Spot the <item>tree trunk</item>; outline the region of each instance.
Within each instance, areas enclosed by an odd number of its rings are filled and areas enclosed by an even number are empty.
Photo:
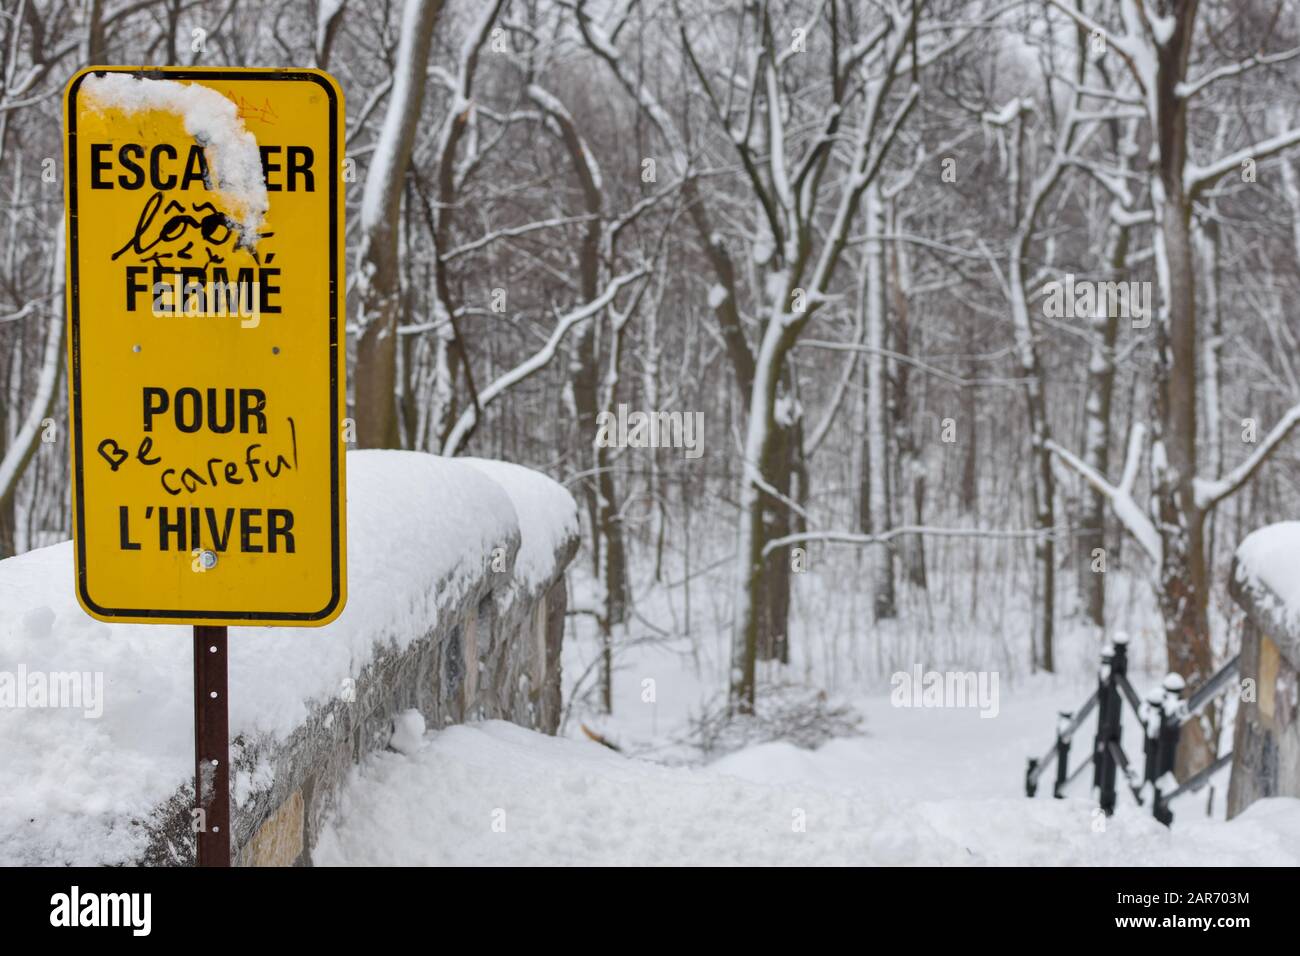
[[[1220,357],[1223,341],[1223,319],[1219,295],[1220,264],[1218,223],[1211,219],[1195,223],[1194,235],[1205,291],[1203,304],[1209,330],[1202,349],[1204,387],[1205,435],[1207,443],[1207,468],[1210,479],[1218,479],[1223,475],[1224,461],[1221,408],[1222,372]],[[1207,568],[1212,568],[1215,544],[1216,512],[1212,511],[1206,518],[1204,537]]]
[[[443,6],[441,0],[405,0],[394,86],[385,119],[367,176],[360,215],[359,290],[360,303],[358,317],[362,331],[358,340],[355,373],[355,412],[358,446],[370,448],[397,448],[401,442],[396,395],[397,373],[397,328],[400,306],[399,297],[398,226],[403,185],[419,123],[433,29]]]
[[[0,368],[0,444],[0,462],[7,457],[10,444],[9,435],[19,429],[22,391],[22,373],[25,342],[25,323],[15,323],[15,328],[7,331],[13,352]],[[0,558],[10,557],[17,553],[15,536],[16,522],[16,493],[4,494],[0,488]]]
[[[1108,474],[1110,465],[1111,411],[1115,375],[1114,350],[1118,332],[1119,315],[1109,315],[1102,302],[1092,318],[1092,334],[1085,392],[1084,461],[1099,474]],[[1109,503],[1104,495],[1089,484],[1082,489],[1081,527],[1076,543],[1081,603],[1087,620],[1099,630],[1105,627],[1105,582],[1110,563],[1097,564],[1097,552],[1101,551],[1101,561],[1105,561],[1105,517]],[[1113,223],[1108,227],[1105,254],[1109,281],[1123,281],[1126,271],[1128,232],[1126,227]]]
[[[962,466],[961,486],[959,490],[959,508],[962,514],[977,516],[978,508],[979,478],[979,457],[980,449],[979,438],[978,403],[972,401],[968,427],[964,436],[964,452]],[[972,327],[968,327],[964,341],[968,358],[963,369],[968,380],[977,378],[978,370],[974,355],[977,350],[977,343]]]
[[[606,713],[612,713],[613,634],[615,629],[626,623],[629,594],[628,590],[627,563],[621,509],[615,495],[607,448],[597,446],[595,459],[597,470],[597,534],[602,543],[599,579],[604,611],[601,615],[603,707]],[[613,408],[617,401],[623,346],[623,321],[614,321],[610,328],[609,362],[603,391],[599,399],[600,406],[607,409]]]
[[[896,496],[900,502],[904,524],[923,525],[926,484],[924,466],[920,459],[911,424],[910,381],[909,366],[904,360],[893,364],[891,412],[898,455],[898,483]],[[894,349],[901,357],[910,355],[910,314],[906,292],[906,259],[901,244],[893,244],[890,259],[892,272]],[[910,586],[923,590],[927,588],[927,579],[924,536],[910,535],[903,539],[901,551],[905,573]]]
[[[789,345],[785,340],[789,333],[776,318],[770,318],[755,366],[741,476],[738,553],[739,557],[736,605],[733,627],[731,671],[729,685],[729,708],[733,713],[753,714],[760,630],[763,625],[762,589],[765,583],[763,550],[765,542],[764,528],[765,492],[761,489],[768,479],[762,472],[763,463],[771,461],[774,445],[781,441],[776,434],[776,407],[780,370]]]
[[[614,409],[621,372],[622,327],[611,329],[609,367],[603,383],[600,374],[601,343],[598,334],[604,316],[599,312],[583,323],[570,366],[580,458],[590,473],[580,485],[591,517],[593,562],[601,585],[603,609],[598,616],[602,646],[602,704],[606,713],[612,712],[613,630],[625,623],[628,597],[627,566],[620,505],[612,472],[609,449],[596,443],[598,412]],[[556,124],[582,190],[584,210],[589,216],[579,248],[579,274],[583,301],[591,302],[599,296],[603,233],[601,179],[595,160],[570,113],[559,100],[536,84],[528,87],[529,96]]]
[[[853,529],[860,533],[869,533],[871,524],[870,517],[869,460],[867,452],[867,404],[866,399],[867,379],[866,366],[863,360],[854,371],[851,382],[853,393],[852,420],[852,441],[850,453],[850,486],[853,490],[852,507]],[[861,551],[855,550],[855,555],[860,555]]]
[[[103,21],[103,0],[90,0],[86,5],[86,16],[85,37],[83,45],[84,55],[84,63],[91,66],[108,64],[109,60],[106,50],[106,42]]]
[[[889,480],[891,465],[889,453],[884,349],[886,318],[886,277],[884,240],[878,239],[867,244],[862,292],[867,346],[866,443],[869,533],[879,534],[889,530],[892,525]],[[891,541],[871,546],[871,574],[873,593],[873,619],[877,621],[896,617],[894,574],[895,570],[895,554]],[[865,215],[867,235],[882,236],[886,233],[886,219],[878,185],[872,184],[865,193]]]
[[[1055,482],[1050,451],[1046,448],[1050,437],[1047,421],[1045,390],[1040,367],[1035,356],[1033,364],[1024,370],[1028,381],[1025,388],[1030,431],[1032,482],[1032,501],[1035,528],[1039,533],[1035,540],[1034,550],[1036,570],[1035,590],[1039,599],[1039,612],[1034,621],[1034,664],[1046,672],[1054,671],[1055,567],[1055,541],[1052,533],[1055,525]]]
[[[1037,208],[1050,184],[1034,183],[1026,205],[1022,206],[1021,183],[1024,152],[1024,125],[1018,114],[1015,120],[1013,144],[1009,153],[1009,187],[1016,229],[1007,262],[1006,283],[1012,315],[1017,360],[1024,388],[1030,445],[1029,465],[1033,524],[1037,533],[1034,545],[1034,591],[1038,613],[1033,619],[1032,660],[1034,668],[1050,672],[1054,670],[1055,570],[1055,480],[1049,444],[1051,437],[1047,408],[1046,382],[1037,342],[1035,324],[1030,315],[1024,271]]]
[[[1035,569],[1034,589],[1038,607],[1033,626],[1033,666],[1050,672],[1054,670],[1055,581],[1054,512],[1055,480],[1048,443],[1050,439],[1047,415],[1046,394],[1041,363],[1034,341],[1032,325],[1029,318],[1020,257],[1013,253],[1008,264],[1008,282],[1012,295],[1012,305],[1021,375],[1025,381],[1024,389],[1030,440],[1031,499],[1034,528],[1039,532],[1034,543]]]
[[[789,648],[787,633],[791,582],[790,552],[788,548],[779,548],[771,552],[763,562],[761,605],[756,653],[759,660],[788,662]],[[798,418],[786,419],[778,415],[771,431],[771,439],[762,468],[764,479],[786,499],[790,499],[793,486],[792,478],[797,444],[802,441],[802,431]],[[792,512],[787,502],[765,494],[763,498],[763,527],[764,541],[773,540],[792,533]]]
[[[1208,626],[1208,582],[1203,539],[1204,515],[1196,506],[1193,486],[1197,468],[1197,376],[1198,368],[1194,257],[1190,223],[1193,198],[1185,192],[1187,101],[1177,91],[1185,76],[1197,4],[1184,2],[1175,11],[1174,30],[1166,43],[1157,46],[1158,63],[1154,93],[1159,168],[1152,180],[1156,268],[1162,307],[1156,329],[1155,424],[1152,461],[1153,509],[1162,544],[1159,599],[1166,635],[1168,666],[1195,688],[1213,673],[1213,658]],[[1213,747],[1200,721],[1192,721],[1182,736],[1175,770],[1181,780],[1211,760]]]

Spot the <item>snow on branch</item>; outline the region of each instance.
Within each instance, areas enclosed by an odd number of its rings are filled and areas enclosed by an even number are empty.
[[[1114,48],[1136,74],[1139,72],[1135,67],[1134,61],[1140,57],[1140,52],[1132,38],[1124,35],[1118,35],[1084,13],[1068,5],[1062,0],[1048,0],[1048,2],[1070,18],[1092,35],[1100,35],[1104,37],[1108,45]]]
[[[793,195],[785,164],[786,141],[784,127],[781,114],[781,99],[776,70],[769,55],[765,72],[768,98],[767,109],[769,120],[769,166],[775,191],[783,209],[793,210]]]
[[[536,231],[591,221],[599,217],[589,214],[555,217],[550,219],[535,221],[518,226],[501,228],[452,249],[442,256],[443,263],[448,262],[485,247],[500,239],[517,237]]]
[[[1109,207],[1108,213],[1112,221],[1121,228],[1128,228],[1149,223],[1154,221],[1154,213],[1149,209],[1132,211],[1118,200],[1114,200]]]
[[[819,542],[862,545],[885,543],[899,537],[910,535],[945,537],[1004,538],[1018,539],[1035,538],[1056,534],[1055,529],[1010,530],[970,528],[946,528],[926,526],[907,525],[893,528],[878,534],[871,534],[831,531],[802,532],[788,535],[768,541],[763,548],[764,558],[779,549],[790,545],[808,542]]]
[[[1145,427],[1137,422],[1130,431],[1129,446],[1127,451],[1119,488],[1122,493],[1131,496],[1135,485],[1145,438]]]
[[[822,301],[839,258],[848,240],[849,232],[861,195],[875,178],[903,123],[920,99],[920,87],[913,83],[885,127],[873,155],[871,147],[879,119],[879,110],[888,88],[882,83],[874,92],[873,102],[869,107],[854,150],[856,156],[855,167],[844,183],[840,199],[823,248],[809,283],[809,304]],[[793,325],[799,319],[787,313],[782,320]]]
[[[562,134],[573,135],[585,167],[585,174],[594,190],[600,190],[603,182],[598,162],[585,141],[577,132],[577,125],[568,110],[560,100],[538,84],[534,83],[527,86],[527,94],[545,113],[554,118],[561,128]]]
[[[813,348],[836,351],[845,351],[881,355],[895,362],[901,363],[926,374],[932,375],[957,388],[994,387],[1024,387],[1030,380],[1023,377],[993,376],[965,377],[895,350],[863,344],[856,338],[851,342],[842,342],[805,338],[796,342],[796,348]]]
[[[772,485],[761,476],[760,470],[751,460],[746,460],[746,472],[753,485],[772,498],[782,503],[806,522],[810,517],[805,509],[791,498]],[[765,549],[764,554],[768,553]]]
[[[1255,54],[1244,60],[1220,67],[1193,81],[1185,81],[1177,85],[1175,93],[1179,98],[1188,99],[1194,96],[1216,81],[1241,74],[1261,65],[1270,65],[1290,60],[1300,54],[1300,46],[1280,53],[1263,55]]]
[[[1193,483],[1196,507],[1206,512],[1213,508],[1221,501],[1235,492],[1250,479],[1255,472],[1273,453],[1280,444],[1300,422],[1300,405],[1295,405],[1280,419],[1258,447],[1244,462],[1221,478],[1216,480],[1195,479]]]
[[[1257,162],[1300,142],[1300,126],[1238,150],[1204,167],[1189,163],[1184,172],[1184,188],[1190,193],[1211,182],[1228,172],[1239,167],[1249,159]]]
[[[554,357],[562,340],[574,326],[596,314],[611,303],[622,287],[647,275],[649,271],[647,266],[614,278],[600,296],[561,317],[544,345],[530,357],[496,379],[479,392],[479,406],[485,406],[512,387],[546,366]],[[462,412],[446,442],[442,452],[446,456],[456,455],[479,419],[479,408],[471,406]]]
[[[987,110],[982,113],[980,118],[982,124],[997,126],[1004,126],[1008,125],[1023,112],[1033,112],[1033,106],[1032,101],[1018,97],[1013,97],[998,111]]]
[[[377,137],[363,189],[358,219],[362,235],[363,255],[371,236],[379,233],[398,207],[402,185],[414,142],[414,125],[404,122],[404,117],[418,110],[423,86],[417,81],[424,67],[420,53],[421,15],[426,8],[414,0],[408,0],[403,9],[396,63],[393,68],[389,103]]]
[[[317,66],[327,69],[329,57],[334,40],[341,22],[346,0],[320,0],[317,12],[316,34],[314,43]]]
[[[674,158],[674,164],[678,172],[684,172],[688,165],[687,153],[666,110],[646,85],[640,81],[622,61],[618,50],[610,36],[594,21],[585,9],[585,0],[580,0],[574,6],[577,23],[587,45],[609,65],[619,83],[637,101],[663,137]]]
[[[455,104],[454,111],[460,112],[469,105],[480,50],[487,39],[505,0],[492,0],[481,8],[479,19],[463,40],[459,61],[459,72],[457,76],[457,90],[459,102]]]
[[[1111,193],[1112,197],[1126,209],[1133,208],[1134,201],[1125,179],[1125,172],[1105,167],[1098,163],[1072,154],[1067,160],[1071,165],[1084,171]]]
[[[29,300],[18,310],[6,315],[0,315],[0,323],[15,322],[23,320],[29,315],[39,311],[38,304],[36,300]]]
[[[1160,536],[1153,522],[1132,497],[1145,440],[1145,428],[1139,423],[1132,428],[1122,477],[1119,486],[1113,485],[1102,475],[1078,457],[1051,440],[1045,443],[1046,448],[1079,474],[1108,500],[1115,515],[1153,561],[1159,562],[1162,551]]]
[[[904,169],[898,172],[897,177],[890,181],[888,185],[882,186],[882,197],[887,201],[892,201],[901,195],[914,181],[918,173],[927,167],[932,158],[950,156],[955,149],[977,132],[977,128],[968,128],[929,149],[922,143],[917,144],[911,163]]]
[[[859,353],[857,347],[862,345],[865,334],[865,324],[862,310],[857,310],[857,319],[855,326],[853,340],[849,343],[836,343],[847,345],[850,354],[821,420],[804,445],[804,454],[806,458],[811,458],[830,432],[858,364]]]

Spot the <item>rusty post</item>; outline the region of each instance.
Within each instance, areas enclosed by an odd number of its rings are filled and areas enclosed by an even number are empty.
[[[203,867],[230,867],[229,750],[227,631],[225,626],[200,626],[193,627],[194,684],[195,774],[196,812],[193,822],[196,837],[197,865]]]

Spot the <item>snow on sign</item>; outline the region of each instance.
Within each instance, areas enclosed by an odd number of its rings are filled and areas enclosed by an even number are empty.
[[[151,623],[321,625],[340,614],[345,600],[344,458],[340,422],[344,400],[343,297],[343,204],[339,184],[343,99],[332,77],[312,70],[90,68],[73,77],[65,95],[70,409],[78,600],[99,619]]]

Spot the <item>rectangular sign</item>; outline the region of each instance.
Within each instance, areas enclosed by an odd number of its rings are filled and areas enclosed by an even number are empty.
[[[77,594],[86,612],[100,620],[192,624],[321,625],[338,616],[345,602],[344,447],[340,428],[345,402],[343,207],[340,185],[343,96],[331,76],[312,70],[95,67],[77,73],[65,92],[69,378]]]

